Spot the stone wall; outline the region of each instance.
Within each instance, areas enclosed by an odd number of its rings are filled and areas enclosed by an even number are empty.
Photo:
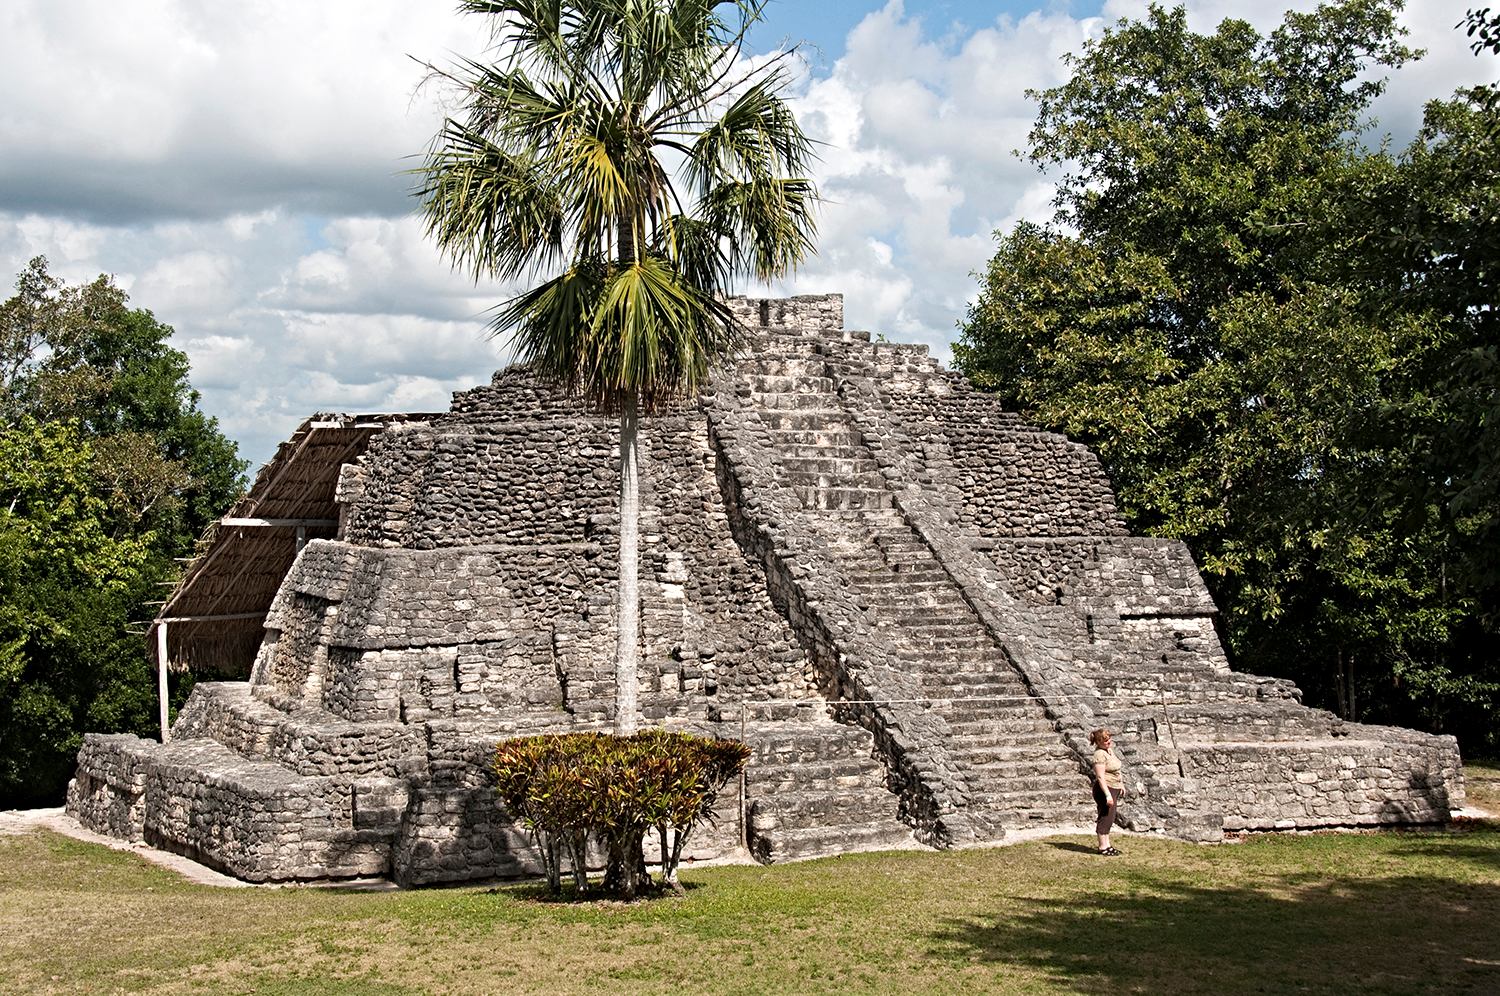
[[[844,330],[840,296],[730,301],[747,334],[748,351],[695,402],[651,415],[641,433],[641,717],[670,728],[747,738],[755,752],[748,778],[721,797],[717,822],[690,845],[699,858],[746,852],[766,861],[913,842],[944,846],[995,839],[1016,828],[1087,820],[1087,731],[1100,724],[1116,729],[1137,796],[1133,825],[1208,840],[1229,829],[1437,822],[1462,800],[1461,768],[1453,739],[1345,723],[1300,705],[1294,685],[1230,670],[1213,627],[1214,606],[1185,546],[1126,535],[1105,475],[1089,450],[1026,424],[933,362],[923,349]],[[164,746],[130,737],[86,737],[68,805],[89,827],[174,848],[253,881],[386,874],[411,885],[536,872],[530,840],[497,803],[488,769],[496,742],[510,736],[611,727],[618,543],[615,423],[515,368],[456,398],[449,414],[390,426],[339,477],[340,535],[306,544],[272,604],[250,682],[199,684]]]
[[[1447,820],[1452,807],[1461,804],[1461,769],[1457,751],[1419,742],[1394,742],[1385,736],[1368,740],[1349,737],[1334,748],[1314,741],[1296,741],[1284,744],[1228,743],[1199,746],[1183,753],[1184,776],[1196,782],[1199,794],[1215,799],[1222,810],[1225,830],[1438,823]]]
[[[126,839],[143,840],[146,814],[146,786],[153,762],[161,752],[160,745],[128,735],[88,734],[80,748],[78,774],[69,784],[66,806],[68,812],[95,831]]]

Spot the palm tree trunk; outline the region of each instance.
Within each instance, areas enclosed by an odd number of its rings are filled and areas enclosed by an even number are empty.
[[[616,666],[616,732],[623,735],[635,732],[637,725],[639,598],[638,575],[639,547],[639,471],[637,451],[638,416],[635,396],[631,394],[622,402],[620,418],[620,481],[619,504],[620,534],[618,603],[617,607],[618,635]]]

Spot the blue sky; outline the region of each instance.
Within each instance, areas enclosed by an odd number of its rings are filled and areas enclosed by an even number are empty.
[[[174,342],[188,353],[204,406],[257,464],[306,416],[317,411],[441,410],[452,392],[485,380],[507,358],[483,333],[484,311],[508,292],[456,276],[423,237],[403,173],[435,132],[444,111],[442,92],[418,88],[424,61],[483,51],[484,26],[455,14],[450,0],[261,0],[250,5],[174,0],[129,5],[113,0],[8,0],[0,6],[0,92],[0,267],[10,280],[34,254],[47,255],[55,273],[75,282],[106,272],[177,331]],[[751,44],[762,51],[788,37],[813,43],[793,96],[799,119],[824,148],[817,178],[825,196],[817,258],[772,289],[785,293],[844,292],[849,325],[928,345],[943,359],[993,245],[993,232],[1050,214],[1048,180],[1012,153],[1024,144],[1034,110],[1022,91],[1064,81],[1063,58],[1119,16],[1140,16],[1147,0],[1002,0],[777,0]],[[1424,100],[1494,76],[1494,62],[1474,59],[1453,27],[1474,0],[1413,0],[1404,20],[1428,59],[1397,74],[1376,113],[1398,140],[1412,133]],[[1268,31],[1286,8],[1311,9],[1315,0],[1189,0],[1189,19],[1199,31],[1237,15]]]
[[[762,51],[774,47],[786,38],[796,41],[806,40],[831,56],[841,53],[844,40],[848,33],[875,8],[878,4],[833,0],[773,0],[767,8],[765,19],[751,35],[752,47]],[[1029,0],[908,0],[904,5],[907,16],[920,20],[934,37],[960,40],[978,28],[992,25],[1001,15],[1019,18],[1037,10],[1061,12],[1080,17],[1098,15],[1103,0],[1042,3]]]

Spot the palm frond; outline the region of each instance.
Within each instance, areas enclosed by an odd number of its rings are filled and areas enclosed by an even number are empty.
[[[813,161],[812,144],[798,126],[790,109],[777,92],[785,84],[780,73],[773,73],[749,86],[723,113],[719,118],[700,133],[691,145],[692,151],[684,166],[687,177],[701,193],[707,193],[719,182],[762,178],[780,175],[806,175]]]
[[[722,183],[714,187],[700,204],[699,211],[704,220],[730,243],[729,256],[731,273],[752,274],[762,281],[790,271],[815,252],[816,219],[814,213],[817,193],[811,181],[801,178],[767,178],[741,183]]]
[[[478,274],[513,277],[530,268],[555,274],[498,308],[490,331],[513,341],[519,358],[547,377],[611,410],[633,397],[648,409],[701,386],[711,365],[737,346],[735,325],[721,300],[735,280],[751,274],[764,280],[794,267],[813,252],[815,188],[807,178],[813,150],[781,95],[789,80],[781,63],[747,64],[740,57],[745,34],[768,0],[463,0],[462,8],[492,17],[499,65],[463,62],[445,76],[462,87],[465,115],[445,126],[418,172],[427,229],[456,264]],[[661,157],[678,153],[683,164],[675,175]]]
[[[598,306],[591,331],[594,382],[611,387],[611,399],[634,395],[648,412],[675,397],[695,393],[706,379],[713,359],[731,352],[737,343],[736,326],[724,304],[687,281],[670,261],[650,254],[635,263],[614,269]]]
[[[427,232],[465,271],[505,279],[516,277],[530,267],[544,267],[560,261],[563,247],[563,211],[559,191],[536,163],[503,150],[463,124],[449,120],[423,165],[414,172],[422,178],[416,193],[422,199]]]

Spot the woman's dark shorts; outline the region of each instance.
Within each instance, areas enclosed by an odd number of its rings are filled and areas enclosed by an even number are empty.
[[[1096,826],[1096,834],[1103,835],[1110,832],[1115,821],[1119,801],[1124,798],[1124,789],[1112,789],[1115,801],[1110,803],[1103,789],[1096,781],[1093,786],[1093,793],[1098,815]]]

